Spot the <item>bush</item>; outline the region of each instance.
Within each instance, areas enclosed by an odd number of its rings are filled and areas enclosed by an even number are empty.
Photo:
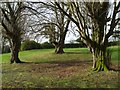
[[[82,43],[83,44],[66,44],[65,43],[64,48],[75,48],[86,47],[86,45]]]
[[[36,43],[38,42],[32,41],[27,40],[23,42],[21,46],[21,50],[26,50],[39,49],[47,49],[54,48],[54,46],[50,43],[46,42],[42,44]],[[81,43],[79,44],[66,44],[65,43],[64,48],[73,48],[86,47],[85,44]]]
[[[112,41],[108,43],[108,46],[115,46],[120,44],[120,41]]]
[[[41,49],[42,48],[40,44],[34,41],[31,41],[27,40],[23,42],[21,46],[21,50],[28,50],[37,49]]]
[[[41,45],[43,49],[47,49],[54,48],[54,46],[50,43],[46,42],[42,44]]]
[[[71,43],[67,43],[69,44],[65,44],[64,47],[65,48],[74,48],[85,47],[87,46],[83,43],[77,44]],[[54,48],[54,46],[50,43],[46,42],[42,44],[41,45],[43,49],[47,49]]]

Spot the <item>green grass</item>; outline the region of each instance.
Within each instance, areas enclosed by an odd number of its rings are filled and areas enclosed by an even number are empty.
[[[110,51],[112,55],[112,60],[117,61],[119,61],[120,59],[120,45],[119,47],[117,46],[111,46],[113,47],[109,47]]]
[[[22,61],[33,62],[49,62],[58,60],[59,62],[59,60],[62,61],[60,60],[64,61],[69,60],[68,56],[69,57],[71,58],[69,59],[75,59],[73,60],[81,58],[84,60],[88,60],[86,59],[91,60],[92,60],[92,56],[89,52],[87,48],[66,48],[64,49],[66,53],[64,54],[58,55],[54,54],[54,49],[43,49],[37,50],[21,51],[20,54],[20,58]],[[120,53],[119,53],[120,51],[116,45],[115,47],[111,47],[109,48],[111,52],[112,56],[112,62],[118,62]],[[8,53],[7,54],[3,54],[2,57],[2,63],[6,63],[9,62],[10,56],[12,54]]]
[[[118,88],[118,73],[120,72],[112,71],[105,72],[101,72],[95,73],[97,72],[92,72],[91,68],[92,66],[92,56],[89,52],[87,48],[65,48],[65,51],[66,53],[58,55],[54,54],[54,49],[46,49],[36,50],[24,51],[20,52],[20,59],[23,61],[28,62],[30,63],[16,64],[10,64],[9,61],[10,57],[10,53],[1,55],[2,59],[2,63],[1,61],[2,67],[2,87],[5,88]],[[116,47],[110,47],[110,51],[112,52],[112,64],[113,62],[116,66],[117,65],[120,53],[119,53],[117,45]]]
[[[67,53],[58,55],[54,54],[54,49],[48,49],[34,50],[24,51],[20,52],[20,58],[22,61],[33,62],[44,62],[59,61],[74,60],[76,59],[83,58],[83,60],[85,60],[89,58],[90,60],[92,59],[91,56],[88,51],[87,48],[81,48],[83,49],[78,48],[74,48],[72,49],[66,48],[65,51]],[[9,62],[10,57],[10,53],[8,54],[3,54],[2,57],[2,63],[6,63]],[[84,57],[83,55],[84,53]],[[68,58],[69,57],[71,58]]]

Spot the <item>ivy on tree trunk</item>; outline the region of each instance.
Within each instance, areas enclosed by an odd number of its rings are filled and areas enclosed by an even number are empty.
[[[105,59],[109,59],[106,57],[108,57],[106,52],[106,48],[104,48],[104,50],[99,49],[101,48],[95,48],[97,49],[93,50],[92,55],[93,53],[93,70],[96,71],[108,71],[109,68],[108,63],[109,63],[108,60]]]

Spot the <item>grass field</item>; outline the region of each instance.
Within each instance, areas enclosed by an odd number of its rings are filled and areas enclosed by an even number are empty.
[[[94,72],[91,70],[92,64],[92,56],[87,49],[88,48],[66,48],[65,51],[66,53],[58,55],[54,54],[54,49],[48,49],[36,50],[24,51],[20,52],[20,58],[21,60],[26,62],[27,63],[19,64],[10,64],[9,60],[10,58],[10,53],[1,55],[0,57],[2,57],[2,63],[1,61],[2,67],[2,88],[118,88],[119,78],[120,78],[118,75],[119,71],[98,72]],[[117,46],[113,46],[115,47],[110,47],[110,51],[112,52],[112,60],[113,68],[118,68],[119,59],[118,57],[120,54]]]

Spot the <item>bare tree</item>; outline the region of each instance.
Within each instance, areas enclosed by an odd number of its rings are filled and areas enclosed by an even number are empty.
[[[67,33],[70,22],[70,20],[68,17],[67,19],[65,15],[62,11],[61,13],[61,10],[57,9],[56,5],[54,9],[55,15],[55,19],[56,19],[55,23],[56,23],[58,27],[57,26],[59,33],[59,38],[58,42],[53,41],[52,43],[54,44],[56,48],[55,53],[59,54],[60,52],[60,54],[65,52],[63,50],[66,34],[67,34]],[[61,3],[61,5],[62,9],[64,9],[67,13],[68,11],[68,7],[65,7],[65,5]]]
[[[67,5],[70,6],[70,9],[72,13],[72,16],[71,16],[63,10],[59,3],[57,1],[56,4],[60,10],[74,22],[78,28],[78,30],[83,41],[88,47],[92,53],[93,55],[93,67],[95,71],[107,71],[109,68],[107,61],[109,61],[110,58],[108,58],[109,56],[107,52],[108,41],[109,37],[113,34],[113,31],[118,22],[119,22],[120,18],[116,18],[116,16],[119,11],[120,6],[120,2],[116,3],[117,2],[114,2],[114,6],[112,11],[110,11],[109,2],[79,2],[76,0],[73,2],[68,2]],[[110,23],[110,27],[108,27],[108,23]]]
[[[69,18],[65,16],[65,14],[58,9],[54,3],[48,3],[38,2],[42,4],[42,6],[40,7],[36,7],[40,9],[36,11],[38,12],[42,10],[45,10],[41,13],[36,14],[38,15],[37,19],[41,21],[38,21],[36,24],[32,25],[31,26],[34,32],[38,32],[40,33],[36,35],[39,36],[43,35],[48,38],[49,38],[49,40],[55,47],[55,53],[60,54],[64,53],[63,49],[64,45],[65,38],[67,33],[70,22],[70,19]],[[69,12],[68,9],[69,8],[64,6],[66,5],[61,4],[62,8],[67,12]],[[36,27],[36,25],[38,29],[37,30],[33,27]],[[42,19],[42,20],[39,19],[43,18]]]
[[[25,15],[24,17],[23,13],[24,9],[25,9],[24,4],[23,2],[1,2],[1,8],[0,6],[1,14],[1,23],[5,31],[5,33],[9,39],[11,47],[11,54],[12,52],[11,59],[11,63],[14,63],[14,61],[17,63],[21,63],[20,59],[19,58],[19,52],[21,44],[22,37],[21,39],[21,37],[24,32]]]

